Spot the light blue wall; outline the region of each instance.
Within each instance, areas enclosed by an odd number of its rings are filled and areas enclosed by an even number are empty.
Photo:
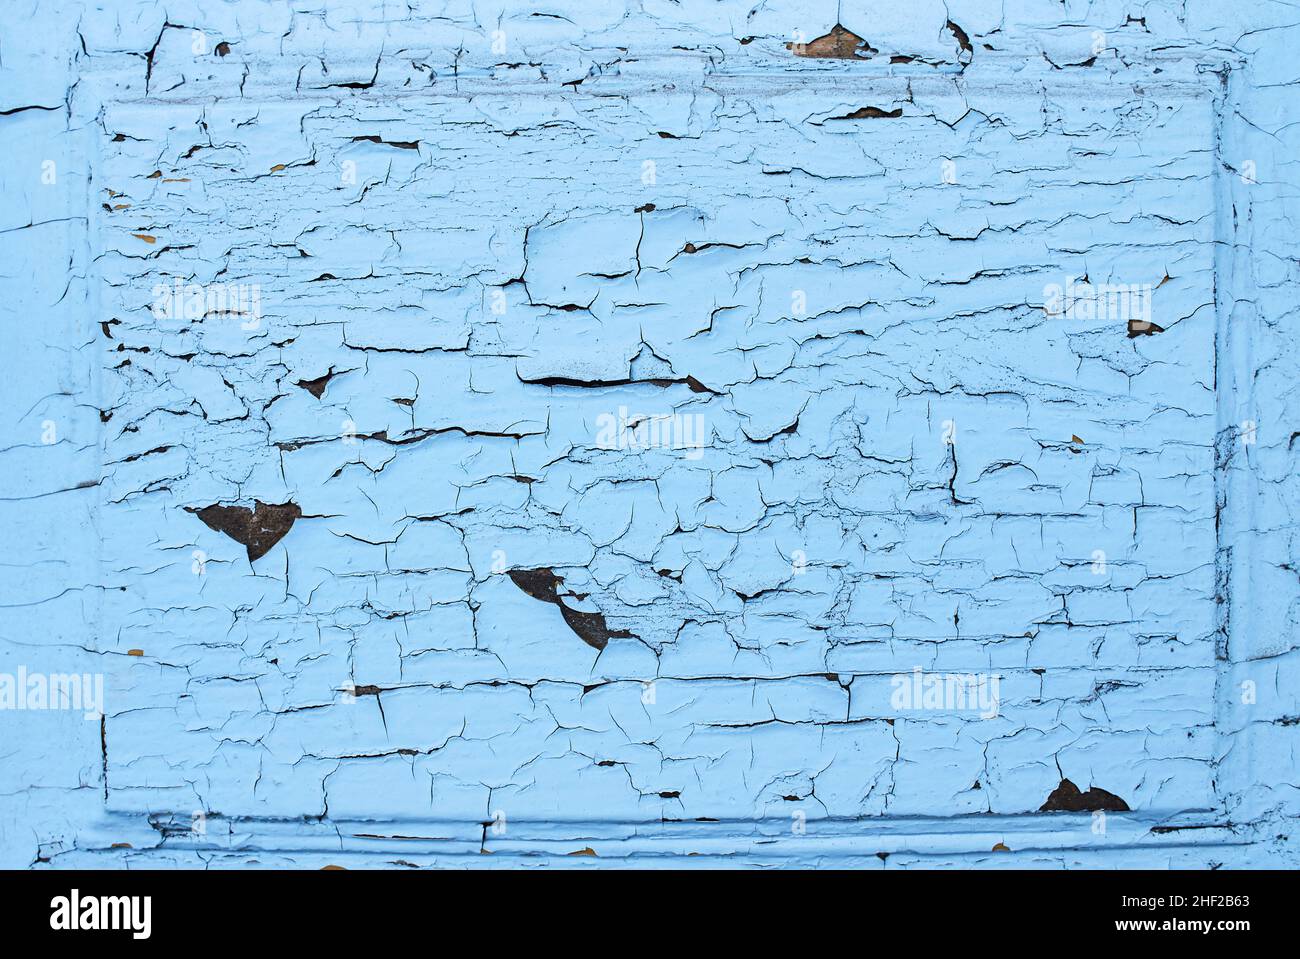
[[[315,4],[20,3],[0,44],[0,313],[4,334],[0,677],[101,676],[104,719],[80,709],[0,708],[0,865],[458,865],[1295,866],[1298,569],[1295,541],[1297,209],[1295,16],[1282,4],[1068,2]],[[195,511],[260,502],[300,508],[291,530],[257,558]],[[983,709],[902,697],[914,680],[969,677],[997,699]],[[158,308],[175,285],[246,296],[233,312]],[[1038,812],[1065,780],[1129,811]],[[870,46],[857,60],[808,56],[838,21]],[[635,449],[619,426],[666,414],[661,442]]]

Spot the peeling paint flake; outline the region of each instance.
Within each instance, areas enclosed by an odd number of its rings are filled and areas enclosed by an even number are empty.
[[[190,509],[205,525],[214,530],[225,534],[246,547],[250,564],[260,558],[285,536],[303,511],[295,504],[267,504],[257,501],[254,508],[227,506],[216,504],[198,509]]]

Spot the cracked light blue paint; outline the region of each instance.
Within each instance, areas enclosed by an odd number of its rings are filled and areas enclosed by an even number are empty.
[[[104,722],[67,710],[1,710],[0,852],[6,865],[466,864],[771,863],[897,866],[1294,864],[1296,685],[1290,338],[1294,303],[1290,27],[1263,3],[1223,10],[1095,5],[1082,25],[1052,4],[927,3],[842,17],[877,52],[862,62],[791,57],[792,29],[813,40],[835,25],[825,5],[630,12],[615,3],[543,18],[507,4],[504,56],[469,12],[307,16],[248,0],[216,10],[41,5],[5,51],[0,112],[13,160],[0,172],[7,336],[2,513],[7,542],[0,671],[104,675]],[[1129,336],[1128,317],[1044,310],[1048,286],[1149,283],[1155,335]],[[262,502],[302,508],[289,533],[258,557],[187,510]],[[998,677],[998,713],[895,705],[893,678]],[[562,577],[564,607],[603,619],[616,635],[599,651],[505,574],[545,568]],[[155,313],[155,288],[256,288],[260,315]],[[1120,796],[1132,811],[1095,816],[1037,811],[1063,780]],[[641,442],[662,416],[702,426],[703,445]],[[638,428],[602,439],[610,417]]]

